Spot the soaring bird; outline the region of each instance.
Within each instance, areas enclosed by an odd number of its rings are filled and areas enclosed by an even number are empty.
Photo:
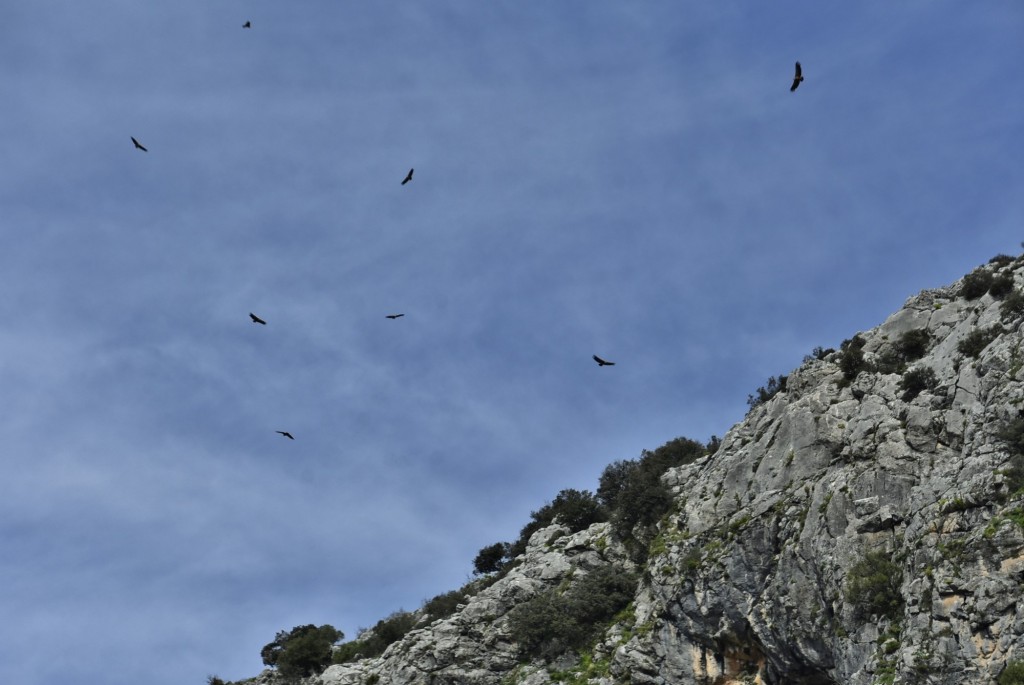
[[[251,28],[251,21],[247,21],[243,24],[243,28]]]
[[[404,313],[399,313],[401,314],[396,314],[386,315],[386,318],[393,320],[397,319],[404,316]]]
[[[289,439],[293,440],[295,439],[290,433],[286,431],[281,431],[279,430],[275,432]]]
[[[266,325],[266,321],[261,319],[261,318],[250,312],[249,315],[253,323],[259,324]]]
[[[597,362],[599,366],[612,366],[616,364],[613,362],[607,361],[601,358],[596,355],[593,355],[593,359]]]
[[[798,60],[795,64],[795,74],[791,88],[790,87],[791,92],[795,91],[799,85],[804,79],[800,62]]]
[[[401,183],[401,185],[405,185],[407,183],[412,180],[414,169],[411,168],[408,173],[407,175]]]
[[[134,147],[145,152],[148,152],[148,149],[141,144],[134,137],[130,137],[134,145]]]

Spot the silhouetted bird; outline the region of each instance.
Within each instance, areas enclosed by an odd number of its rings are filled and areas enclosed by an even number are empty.
[[[131,139],[135,147],[136,148],[145,152],[148,152],[147,148],[142,145],[133,137],[131,137]]]
[[[404,312],[403,314],[398,314],[386,315],[386,318],[394,320],[396,319],[404,316]]]
[[[607,361],[601,358],[596,355],[593,355],[593,359],[597,362],[599,366],[612,366],[616,364],[613,362]]]
[[[412,180],[414,169],[411,168],[408,173],[407,175],[401,183],[401,185],[405,185],[407,183]]]
[[[290,433],[286,431],[281,431],[279,430],[275,432],[289,439],[294,440],[294,438]]]
[[[791,92],[795,91],[803,80],[801,64],[798,60],[795,64],[795,74],[793,82],[790,88]]]
[[[248,313],[253,323],[262,324],[262,325],[266,325],[266,321],[261,319],[261,318],[252,313]]]
[[[251,21],[247,21],[243,24],[243,28],[251,28]]]

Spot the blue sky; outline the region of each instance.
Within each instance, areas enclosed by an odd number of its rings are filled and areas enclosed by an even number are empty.
[[[594,489],[603,466],[681,435],[704,441],[743,418],[748,394],[819,345],[830,346],[880,322],[918,290],[951,282],[998,253],[1018,254],[1024,235],[1024,6],[1017,2],[777,3],[437,2],[396,5],[338,2],[7,2],[0,25],[0,231],[0,386],[3,477],[0,491],[0,682],[177,685],[252,676],[262,668],[258,651],[279,629],[330,622],[353,638],[358,628],[465,583],[479,548],[515,536],[533,511],[566,487]],[[802,61],[806,81],[790,94],[794,60]],[[599,370],[592,353],[618,363]]]

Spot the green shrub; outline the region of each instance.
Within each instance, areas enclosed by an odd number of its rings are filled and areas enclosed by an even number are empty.
[[[984,267],[979,267],[964,277],[960,291],[960,296],[968,300],[973,300],[987,293],[993,282],[993,273]]]
[[[639,460],[617,461],[607,467],[600,477],[597,497],[611,514],[612,533],[618,539],[630,546],[636,561],[644,560],[654,525],[672,508],[673,496],[661,481],[661,476],[669,469],[693,462],[706,454],[706,447],[695,441],[680,437],[666,443],[652,452],[644,450]]]
[[[997,268],[1003,268],[1015,262],[1015,258],[1005,254],[998,254],[989,260],[988,264],[992,265],[996,265]]]
[[[1019,290],[1013,289],[1004,299],[1000,306],[1000,312],[1001,318],[1005,321],[1014,320],[1024,315],[1024,295]]]
[[[522,528],[518,539],[508,547],[507,558],[512,559],[525,552],[530,537],[537,531],[554,523],[557,518],[557,522],[568,527],[572,533],[585,529],[594,523],[608,520],[608,512],[591,492],[572,489],[564,489],[552,501],[531,514],[531,521]]]
[[[886,352],[880,355],[876,363],[876,371],[883,373],[903,373],[908,363],[915,361],[925,355],[931,343],[931,335],[927,329],[914,329],[903,333],[890,347]]]
[[[593,524],[607,520],[607,513],[593,493],[585,490],[565,489],[560,492],[550,504],[546,506],[547,511],[537,517],[552,522],[557,522],[568,527],[573,532],[584,530]]]
[[[997,324],[984,329],[974,329],[958,343],[957,350],[966,357],[977,358],[986,347],[1004,332],[1002,327]]]
[[[416,617],[414,613],[400,610],[381,620],[370,630],[361,632],[356,640],[343,644],[334,651],[333,658],[333,663],[347,663],[354,660],[376,657],[383,653],[390,645],[404,637],[416,625]]]
[[[466,603],[470,596],[466,591],[461,589],[440,594],[424,602],[422,609],[424,614],[428,616],[430,620],[435,620],[445,618],[455,613],[459,605]]]
[[[207,677],[207,685],[229,685],[224,680],[215,675],[211,675]]]
[[[358,660],[364,657],[363,650],[363,645],[358,639],[345,643],[337,647],[334,651],[332,657],[332,663],[337,664],[347,663]]]
[[[784,392],[786,388],[787,375],[780,375],[778,378],[771,376],[765,386],[762,386],[757,389],[756,394],[749,395],[747,400],[748,406],[752,409],[766,402],[780,392]]]
[[[474,568],[474,574],[480,575],[494,573],[501,571],[509,559],[510,543],[498,542],[483,548],[479,551],[473,562]]]
[[[512,609],[509,613],[509,627],[512,637],[525,655],[549,658],[557,656],[571,649],[578,649],[585,646],[603,631],[609,621],[633,600],[638,580],[635,575],[623,569],[609,565],[590,571],[562,594],[557,587],[544,592]]]
[[[383,652],[388,646],[404,637],[415,625],[417,617],[413,613],[400,610],[377,622],[372,631],[372,637],[365,642],[371,647],[370,651],[377,655]]]
[[[843,341],[840,348],[840,354],[839,365],[844,377],[848,381],[852,381],[861,371],[866,369],[867,365],[864,359],[864,355],[863,348],[867,342],[858,334],[852,338]]]
[[[994,276],[987,293],[998,299],[1005,297],[1014,290],[1014,280],[1012,275],[1008,274],[1001,274]]]
[[[1024,661],[1018,660],[1008,661],[1004,669],[996,679],[997,685],[1024,685]]]
[[[888,554],[881,552],[868,552],[855,564],[851,567],[847,576],[846,599],[852,605],[859,616],[866,618],[873,616],[896,618],[902,611],[903,599],[900,593],[900,586],[902,582],[902,568],[892,562]]]
[[[894,348],[897,353],[904,361],[909,362],[914,361],[924,356],[928,350],[931,340],[931,335],[927,329],[916,329],[903,333],[894,345]]]
[[[929,367],[920,366],[907,371],[902,378],[900,386],[903,391],[902,399],[909,402],[919,395],[922,391],[934,389],[937,384],[937,378],[934,370]]]
[[[342,632],[329,625],[319,626],[310,625],[298,626],[287,632],[282,631],[277,634],[274,641],[265,645],[261,651],[261,656],[265,665],[275,667],[281,675],[287,678],[302,678],[322,672],[332,661],[333,646],[344,637]]]
[[[619,500],[622,494],[628,486],[639,466],[637,460],[618,460],[606,466],[599,479],[599,485],[597,491],[597,496],[600,502],[610,511],[614,512],[619,507]]]
[[[820,346],[816,346],[811,353],[807,355],[803,358],[803,362],[807,363],[813,360],[824,360],[829,355],[836,351],[832,348],[824,348]]]

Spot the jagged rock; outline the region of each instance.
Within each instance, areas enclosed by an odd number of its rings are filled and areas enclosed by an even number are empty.
[[[1024,476],[1002,432],[1024,409],[1024,314],[1004,321],[1001,301],[988,295],[966,302],[956,284],[912,297],[880,326],[862,334],[866,361],[892,360],[895,341],[910,331],[927,330],[929,350],[910,366],[933,370],[936,382],[913,397],[903,391],[903,374],[866,369],[848,381],[839,367],[840,352],[808,361],[789,375],[785,389],[756,407],[724,436],[716,453],[665,473],[662,480],[674,495],[676,508],[661,522],[630,611],[608,627],[585,661],[571,653],[551,662],[525,661],[508,633],[508,612],[551,587],[568,587],[601,565],[630,566],[629,556],[603,523],[574,534],[557,525],[536,532],[508,575],[468,600],[453,616],[409,633],[380,657],[331,667],[307,685],[446,685],[545,685],[556,671],[572,672],[574,682],[667,685],[866,685],[885,682],[992,685],[1007,662],[1024,657],[1024,498],[1015,492]],[[886,560],[887,604],[858,598],[854,591],[870,559]],[[960,345],[973,331],[998,325],[1003,327],[975,358],[965,357]],[[1024,266],[1017,260],[1009,266],[1019,290]],[[249,682],[269,685],[275,676],[268,672]]]

